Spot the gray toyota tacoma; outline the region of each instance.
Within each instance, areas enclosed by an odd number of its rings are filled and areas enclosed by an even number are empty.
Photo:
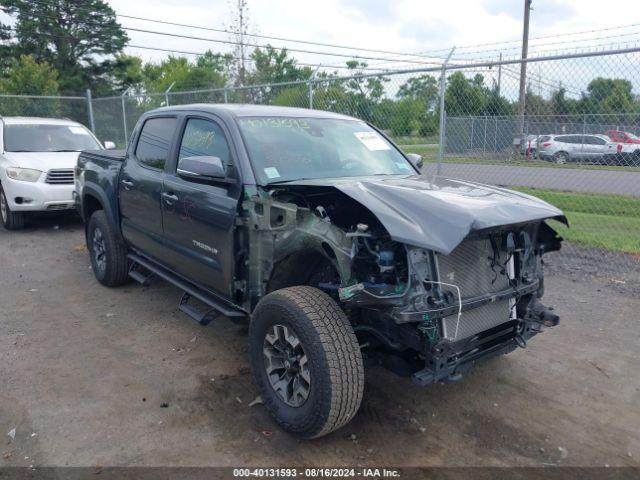
[[[459,379],[474,361],[525,347],[532,337],[560,319],[539,301],[543,294],[543,254],[560,249],[561,239],[547,223],[550,218],[566,223],[562,211],[534,197],[500,188],[420,174],[421,158],[402,152],[383,132],[360,120],[328,112],[263,106],[202,104],[162,108],[144,114],[137,123],[126,151],[85,151],[79,156],[76,172],[76,204],[86,224],[86,238],[95,277],[106,286],[115,287],[132,278],[144,284],[160,278],[177,286],[183,292],[178,308],[205,326],[220,317],[248,324],[250,360],[253,375],[265,405],[279,425],[306,438],[319,437],[342,427],[357,413],[364,391],[364,366],[381,365],[421,386]]]

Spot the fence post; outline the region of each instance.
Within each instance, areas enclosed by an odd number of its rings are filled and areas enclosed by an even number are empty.
[[[93,110],[92,101],[92,94],[90,89],[86,89],[86,97],[87,107],[89,126],[91,131],[95,134],[95,126]]]
[[[169,98],[169,93],[174,86],[176,82],[174,81],[168,88],[165,92],[165,100],[166,106],[168,106],[170,105]]]
[[[483,124],[484,122],[483,142],[483,157],[487,156],[486,155],[486,151],[487,133],[487,127],[488,119],[486,115],[484,118]]]
[[[224,102],[225,104],[228,103],[228,89],[225,87],[223,91],[224,97]]]
[[[586,133],[586,113],[583,113],[583,119],[582,132],[583,136],[582,138],[581,153],[584,154],[584,136]]]
[[[437,175],[441,175],[444,151],[445,135],[445,122],[446,122],[445,105],[446,72],[447,65],[456,47],[453,47],[442,65],[440,84],[440,110],[439,133],[439,143],[437,167]]]
[[[309,109],[313,109],[313,84],[310,80],[308,83],[308,87],[309,105]]]
[[[125,145],[125,149],[128,144],[128,137],[127,126],[126,113],[125,100],[125,96],[127,92],[125,91],[121,96],[121,104],[122,110],[123,126]]]

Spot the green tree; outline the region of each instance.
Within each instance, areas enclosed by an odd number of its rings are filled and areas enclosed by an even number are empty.
[[[587,93],[582,102],[582,108],[585,113],[611,114],[628,113],[633,113],[637,111],[637,107],[632,93],[633,87],[631,81],[624,79],[611,79],[599,77],[592,80],[587,87]]]
[[[92,88],[95,94],[107,93],[110,89],[105,77],[110,66],[108,59],[121,52],[128,39],[126,34],[117,21],[114,10],[104,0],[65,0],[51,1],[3,0],[1,8],[3,12],[15,18],[16,23],[13,32],[12,50],[14,55],[32,54],[38,62],[48,62],[59,74],[59,86],[61,91],[75,93],[81,92],[86,88]]]
[[[567,92],[566,88],[560,86],[560,88],[552,93],[550,101],[550,110],[552,114],[556,116],[556,118],[568,115],[579,113],[579,101],[573,99],[567,98],[566,94]]]
[[[490,116],[503,116],[510,115],[514,113],[513,105],[505,98],[500,95],[496,85],[487,93],[485,106],[481,115]]]
[[[142,69],[142,77],[141,88],[147,92],[164,92],[175,82],[172,91],[176,92],[180,91],[223,87],[228,80],[232,57],[208,51],[194,62],[185,57],[179,56],[170,56],[158,63],[147,63]]]
[[[31,56],[23,55],[18,58],[11,59],[0,81],[0,93],[18,95],[43,95],[54,96],[58,94],[57,72],[51,69],[47,63],[39,63]],[[57,116],[62,115],[60,102],[56,99],[22,98],[4,98],[0,105],[0,114],[6,115],[47,116]]]
[[[11,28],[7,25],[0,23],[0,74],[7,67],[12,56],[12,50],[13,46],[9,44],[12,36],[11,33]]]
[[[449,77],[447,87],[445,93],[445,110],[448,116],[475,116],[480,115],[484,112],[487,105],[487,93],[486,89],[483,85],[484,80],[482,76],[478,74],[474,78],[470,80],[461,72],[455,72]]]
[[[33,56],[27,55],[23,55],[18,58],[11,59],[9,65],[0,81],[0,92],[7,94],[40,95],[57,95],[59,86],[58,81],[58,74],[45,62],[39,63]]]
[[[528,86],[525,93],[525,115],[545,115],[549,113],[550,109],[549,102],[541,96],[534,93],[530,86]]]
[[[247,85],[259,85],[306,80],[312,76],[312,70],[308,67],[299,67],[295,59],[291,57],[286,49],[278,50],[268,44],[265,48],[255,48],[251,54],[254,66],[252,71],[246,74]],[[265,104],[294,101],[299,102],[304,91],[308,91],[307,87],[303,85],[264,87],[249,89],[247,97],[251,102]],[[299,104],[295,106],[308,106],[308,94],[307,101],[305,105]]]
[[[430,75],[424,75],[417,77],[413,77],[399,87],[397,95],[399,99],[404,99],[408,98],[417,99],[422,101],[427,111],[432,111],[436,108],[439,96],[439,89],[437,79]]]
[[[429,135],[437,131],[437,113],[439,97],[439,88],[437,79],[430,75],[423,75],[418,77],[413,77],[399,87],[397,94],[398,97],[395,125],[391,125],[391,130],[394,135],[410,135],[417,131],[421,135]]]
[[[130,88],[136,88],[140,86],[144,80],[143,71],[143,62],[140,57],[121,54],[115,56],[113,60],[109,60],[104,64],[109,66],[109,72],[105,79],[110,85],[112,90],[121,93]]]

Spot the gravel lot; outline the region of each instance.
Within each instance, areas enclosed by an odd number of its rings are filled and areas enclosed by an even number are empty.
[[[249,406],[257,395],[249,373],[244,329],[222,319],[204,329],[176,310],[180,291],[160,281],[147,289],[133,284],[113,290],[98,286],[90,269],[81,224],[74,218],[44,219],[24,232],[0,233],[0,465],[17,466],[244,465],[531,466],[547,465],[610,466],[640,465],[640,338],[637,331],[640,306],[639,276],[629,272],[623,281],[615,273],[615,263],[608,270],[594,267],[591,253],[549,256],[546,300],[563,318],[560,326],[533,339],[529,348],[479,364],[462,381],[421,389],[381,369],[367,370],[365,401],[354,421],[341,431],[315,441],[303,442],[278,430],[261,405]],[[15,439],[6,435],[15,428]]]

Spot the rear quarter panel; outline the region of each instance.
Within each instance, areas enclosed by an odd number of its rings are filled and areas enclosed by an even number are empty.
[[[118,185],[120,173],[125,157],[125,150],[102,150],[100,151],[85,151],[81,153],[78,159],[76,175],[76,191],[79,197],[80,212],[84,220],[88,221],[88,214],[87,207],[92,197],[98,201],[117,231],[120,233],[118,199]]]

